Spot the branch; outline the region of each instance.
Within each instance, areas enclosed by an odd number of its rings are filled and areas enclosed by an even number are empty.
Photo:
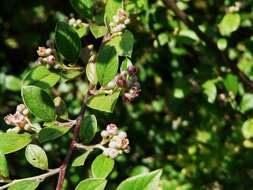
[[[96,148],[103,150],[105,150],[104,146],[103,145],[99,143],[100,144],[90,145],[84,145],[79,143],[75,143],[74,146],[79,149],[83,149],[88,151],[92,150]]]
[[[91,90],[93,86],[91,85],[90,84],[87,92],[83,99],[81,110],[76,120],[76,125],[74,129],[73,135],[69,148],[68,152],[61,166],[60,167],[59,175],[57,185],[56,190],[61,190],[62,188],[63,183],[65,176],[66,171],[68,163],[69,163],[71,156],[75,148],[75,145],[78,138],[82,120],[86,110],[87,104],[88,99],[91,94],[90,95],[90,90]]]
[[[58,173],[59,173],[60,169],[61,168],[55,168],[57,169],[52,169],[47,172],[47,173],[36,176],[26,178],[13,180],[9,183],[5,185],[0,187],[0,190],[2,190],[8,188],[8,187],[13,185],[19,182],[23,181],[32,180],[36,180],[40,182],[45,180],[45,179]]]
[[[222,53],[224,52],[220,51],[216,44],[210,37],[200,30],[196,24],[190,20],[185,12],[179,9],[174,0],[163,0],[164,3],[167,8],[172,10],[175,14],[178,17],[192,30],[196,33],[199,38],[205,42],[207,46],[215,52],[218,59],[218,60],[222,60],[231,70],[235,75],[237,75],[246,88],[250,90],[251,91],[253,91],[253,81],[250,80],[243,72],[239,70],[235,62],[231,61],[228,56],[227,53]]]

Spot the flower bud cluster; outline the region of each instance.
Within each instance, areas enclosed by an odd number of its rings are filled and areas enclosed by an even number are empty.
[[[126,25],[130,23],[130,19],[128,18],[127,14],[123,9],[119,9],[117,15],[115,15],[113,16],[113,20],[110,24],[110,29],[112,34],[121,34],[121,33],[126,27]]]
[[[84,23],[83,23],[81,19],[76,19],[73,17],[69,19],[68,24],[73,27],[77,29],[80,28],[86,24]]]
[[[29,111],[24,104],[19,104],[16,109],[16,110],[15,114],[10,114],[4,117],[5,123],[9,125],[15,126],[15,128],[10,129],[9,128],[7,132],[13,131],[11,132],[17,132],[17,133],[21,131],[22,130],[30,131],[32,127],[29,121],[28,114],[29,116]]]
[[[129,67],[128,65],[127,71],[123,71],[119,74],[115,76],[114,80],[110,81],[105,88],[109,90],[119,88],[125,89],[124,90],[123,100],[127,102],[132,102],[135,98],[139,96],[141,90],[140,89],[140,84],[136,75],[137,73],[137,68],[132,65],[130,65]]]
[[[114,124],[112,123],[107,125],[106,130],[103,130],[101,133],[102,139],[103,137],[102,143],[103,145],[107,145],[108,147],[105,148],[103,154],[112,158],[116,158],[119,155],[124,153],[124,152],[128,153],[130,149],[129,144],[129,140],[127,137],[127,136],[126,132],[122,131],[119,131],[117,126]]]
[[[52,65],[54,65],[56,62],[55,49],[53,47],[53,43],[51,41],[47,41],[47,47],[38,47],[37,53],[39,57],[37,61],[38,63],[43,64],[41,63]]]

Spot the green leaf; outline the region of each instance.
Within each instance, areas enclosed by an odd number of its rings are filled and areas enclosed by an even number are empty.
[[[89,143],[94,137],[98,129],[97,126],[97,121],[95,115],[90,115],[86,116],[81,122],[80,133],[80,138],[83,143]]]
[[[94,1],[90,0],[70,0],[70,2],[74,10],[83,17],[87,19],[87,18],[91,18],[92,16],[92,8]]]
[[[7,154],[10,153],[15,152],[23,148],[27,145],[32,141],[32,137],[31,135],[27,133],[19,134],[13,132],[9,132],[7,133],[0,133],[0,150],[3,154]]]
[[[34,86],[24,86],[21,92],[23,100],[26,106],[27,106],[31,113],[32,113],[37,117],[43,120],[44,121],[51,121],[55,119],[55,108],[53,100],[51,98],[45,91],[38,87]]]
[[[48,159],[46,154],[44,150],[39,146],[34,144],[31,144],[26,147],[25,155],[27,160],[31,165],[35,167],[43,170],[47,170],[48,168]]]
[[[91,151],[86,151],[86,152],[75,158],[72,164],[73,167],[83,166],[85,162]]]
[[[151,172],[147,174],[144,174],[129,178],[125,180],[118,186],[117,190],[153,190],[158,189],[160,178],[162,171],[161,170],[157,170],[152,172]]]
[[[41,130],[40,131],[38,135],[39,141],[42,143],[56,139],[62,136],[68,132],[71,128],[70,126],[62,125],[60,125],[54,122],[47,122],[49,123],[44,123],[44,124],[46,127]]]
[[[110,46],[106,46],[100,50],[97,57],[96,70],[98,80],[102,86],[106,85],[109,82],[113,79],[114,79],[115,75],[117,74],[119,62],[118,64],[118,56],[117,56],[115,48],[114,48]]]
[[[224,80],[224,84],[227,91],[230,92],[230,91],[234,93],[236,95],[238,91],[239,86],[239,82],[237,76],[236,76],[232,74],[228,74]]]
[[[227,47],[227,40],[224,38],[222,38],[217,41],[217,45],[220,50],[225,50]]]
[[[89,178],[87,179],[86,179],[80,182],[75,189],[76,190],[85,190],[83,189],[88,190],[104,190],[105,187],[107,182],[105,179],[101,179],[97,178],[95,179]]]
[[[88,101],[88,102],[87,106],[94,109],[106,112],[113,112],[114,108],[120,93],[120,91],[116,91],[109,95],[103,94],[95,96],[92,96]]]
[[[5,85],[6,89],[7,89],[11,91],[20,91],[21,87],[21,80],[18,78],[12,75],[9,75],[5,77]]]
[[[90,27],[90,30],[93,35],[96,39],[104,36],[107,32],[107,28],[105,26],[101,26],[94,24],[93,23]]]
[[[53,86],[60,80],[61,76],[55,72],[51,71],[44,66],[39,66],[31,71],[25,80],[29,86],[30,85],[37,86],[41,88],[48,88]]]
[[[105,178],[110,174],[113,169],[114,165],[114,161],[113,159],[102,154],[100,154],[100,155],[96,157],[92,164],[91,168],[92,172],[94,178]]]
[[[62,74],[63,82],[67,82],[76,78],[80,76],[81,76],[82,72],[80,71],[70,70],[72,71],[63,72]]]
[[[125,58],[122,63],[120,69],[120,71],[126,71],[128,67],[133,65],[130,59],[126,58]]]
[[[67,24],[63,22],[58,22],[56,28],[55,33],[55,37],[56,45],[57,49],[63,57],[69,61],[73,61],[73,62],[77,60],[79,56],[81,47],[81,41],[77,33],[72,27]]]
[[[250,119],[244,122],[241,131],[242,129],[242,133],[245,139],[251,139],[249,138],[253,137],[253,119]]]
[[[240,103],[240,110],[243,114],[244,113],[252,109],[253,109],[253,94],[245,93],[247,94],[244,94]]]
[[[37,180],[23,180],[25,181],[21,181],[16,183],[8,188],[8,190],[35,190],[39,185],[39,181]]]
[[[79,37],[80,38],[81,38],[87,35],[89,31],[89,27],[88,26],[90,25],[82,25],[84,26],[79,27],[81,28],[75,29]]]
[[[240,15],[237,13],[227,13],[223,18],[219,24],[218,27],[221,34],[221,35],[225,36],[229,36],[230,34],[238,29],[240,25]]]
[[[57,118],[64,120],[67,120],[68,118],[68,112],[67,107],[65,103],[61,98],[62,97],[57,97],[53,100],[54,102],[54,106],[55,104]]]
[[[204,90],[204,92],[207,96],[208,97],[208,101],[209,103],[213,103],[215,101],[217,94],[217,90],[215,84],[216,83],[212,80],[209,80],[205,82],[202,86]]]
[[[8,164],[4,154],[0,151],[0,178],[2,177],[6,178],[9,177],[9,173]]]
[[[114,46],[116,50],[118,55],[121,56],[126,56],[131,57],[133,49],[134,43],[134,38],[133,34],[129,31],[125,31],[123,35],[121,36],[114,37],[113,39],[108,42],[108,45]]]
[[[113,21],[113,16],[116,15],[117,15],[119,9],[122,8],[122,0],[107,0],[105,8],[105,17],[106,23],[107,25]]]

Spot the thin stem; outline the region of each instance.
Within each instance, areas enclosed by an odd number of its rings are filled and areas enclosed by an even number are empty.
[[[82,105],[81,110],[76,120],[76,125],[74,129],[73,136],[70,144],[69,149],[65,158],[61,166],[60,165],[60,170],[56,190],[61,190],[62,188],[63,183],[65,176],[66,171],[68,163],[69,163],[71,156],[75,148],[74,144],[75,144],[78,138],[80,129],[81,123],[82,120],[86,110],[87,104],[88,99],[91,94],[90,95],[90,90],[94,87],[91,85],[89,85],[89,88],[85,96],[84,96]]]
[[[218,59],[223,61],[231,70],[235,75],[237,75],[242,82],[248,89],[252,91],[253,89],[253,82],[240,70],[238,68],[236,64],[236,62],[231,61],[228,56],[227,52],[223,52],[219,50],[216,43],[206,34],[200,30],[196,24],[189,19],[187,14],[179,8],[174,0],[163,0],[164,4],[167,8],[172,10],[178,18],[180,18],[185,24],[186,25],[197,34],[200,39],[204,41],[209,48],[215,52]]]
[[[13,185],[19,182],[23,181],[32,180],[36,180],[40,182],[45,180],[45,179],[58,173],[59,173],[60,169],[61,168],[55,168],[57,169],[52,169],[50,170],[46,173],[36,176],[26,178],[13,180],[9,182],[9,183],[5,185],[0,187],[0,190],[2,190],[8,188],[8,187]]]
[[[79,149],[83,149],[88,151],[92,150],[96,148],[103,150],[105,150],[104,146],[99,143],[100,144],[90,145],[84,145],[79,143],[75,143],[74,146]]]

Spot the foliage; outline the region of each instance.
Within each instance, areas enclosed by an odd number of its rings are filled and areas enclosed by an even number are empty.
[[[23,101],[29,110],[29,118],[33,125],[25,130],[16,131],[1,119],[0,149],[0,176],[4,179],[20,179],[48,172],[31,167],[25,157],[26,148],[32,145],[40,146],[46,154],[48,161],[42,161],[44,170],[47,162],[50,168],[58,168],[67,154],[75,125],[74,121],[82,106],[83,97],[94,84],[97,88],[87,100],[86,117],[96,116],[96,122],[92,119],[88,122],[83,121],[82,134],[78,150],[74,152],[69,163],[63,189],[81,189],[85,188],[98,189],[151,189],[159,183],[159,188],[163,190],[218,189],[249,189],[252,185],[252,113],[253,105],[252,82],[253,78],[252,71],[252,17],[253,5],[250,0],[238,1],[198,0],[194,1],[178,0],[175,6],[189,18],[186,23],[171,5],[174,1],[170,0],[148,1],[149,0],[124,1],[124,8],[131,21],[120,35],[108,38],[108,32],[117,30],[116,25],[110,24],[122,5],[121,1],[112,0],[102,1],[89,1],[85,0],[24,2],[11,0],[2,2],[0,26],[3,30],[0,60],[2,64],[0,74],[0,102],[2,119],[9,113],[15,113],[15,107]],[[103,130],[108,123],[115,123],[127,132],[131,148],[130,153],[118,155],[115,159],[100,154],[110,155],[98,145],[102,136],[96,131]],[[141,96],[130,103],[132,96],[119,75],[133,64],[138,68],[137,74],[141,84]],[[35,180],[19,182],[9,187],[14,189],[29,184],[31,189],[55,189],[58,180],[55,176],[51,176],[38,184]],[[48,38],[56,41],[56,46],[49,47],[57,52],[52,52],[46,57],[40,56],[41,65],[34,61],[38,58],[35,49],[43,45]],[[98,161],[99,156],[116,161],[112,170],[109,164],[101,164],[101,168],[105,166],[106,178],[96,174],[95,163],[104,161]],[[105,146],[115,145],[112,136]],[[76,11],[74,17],[68,17],[72,11]],[[13,7],[17,7],[15,14],[11,14]],[[118,86],[110,82],[116,78]],[[54,175],[58,174],[59,170],[53,170]],[[134,78],[129,75],[133,84]],[[137,183],[140,187],[132,187]],[[81,18],[81,23],[76,18]]]

